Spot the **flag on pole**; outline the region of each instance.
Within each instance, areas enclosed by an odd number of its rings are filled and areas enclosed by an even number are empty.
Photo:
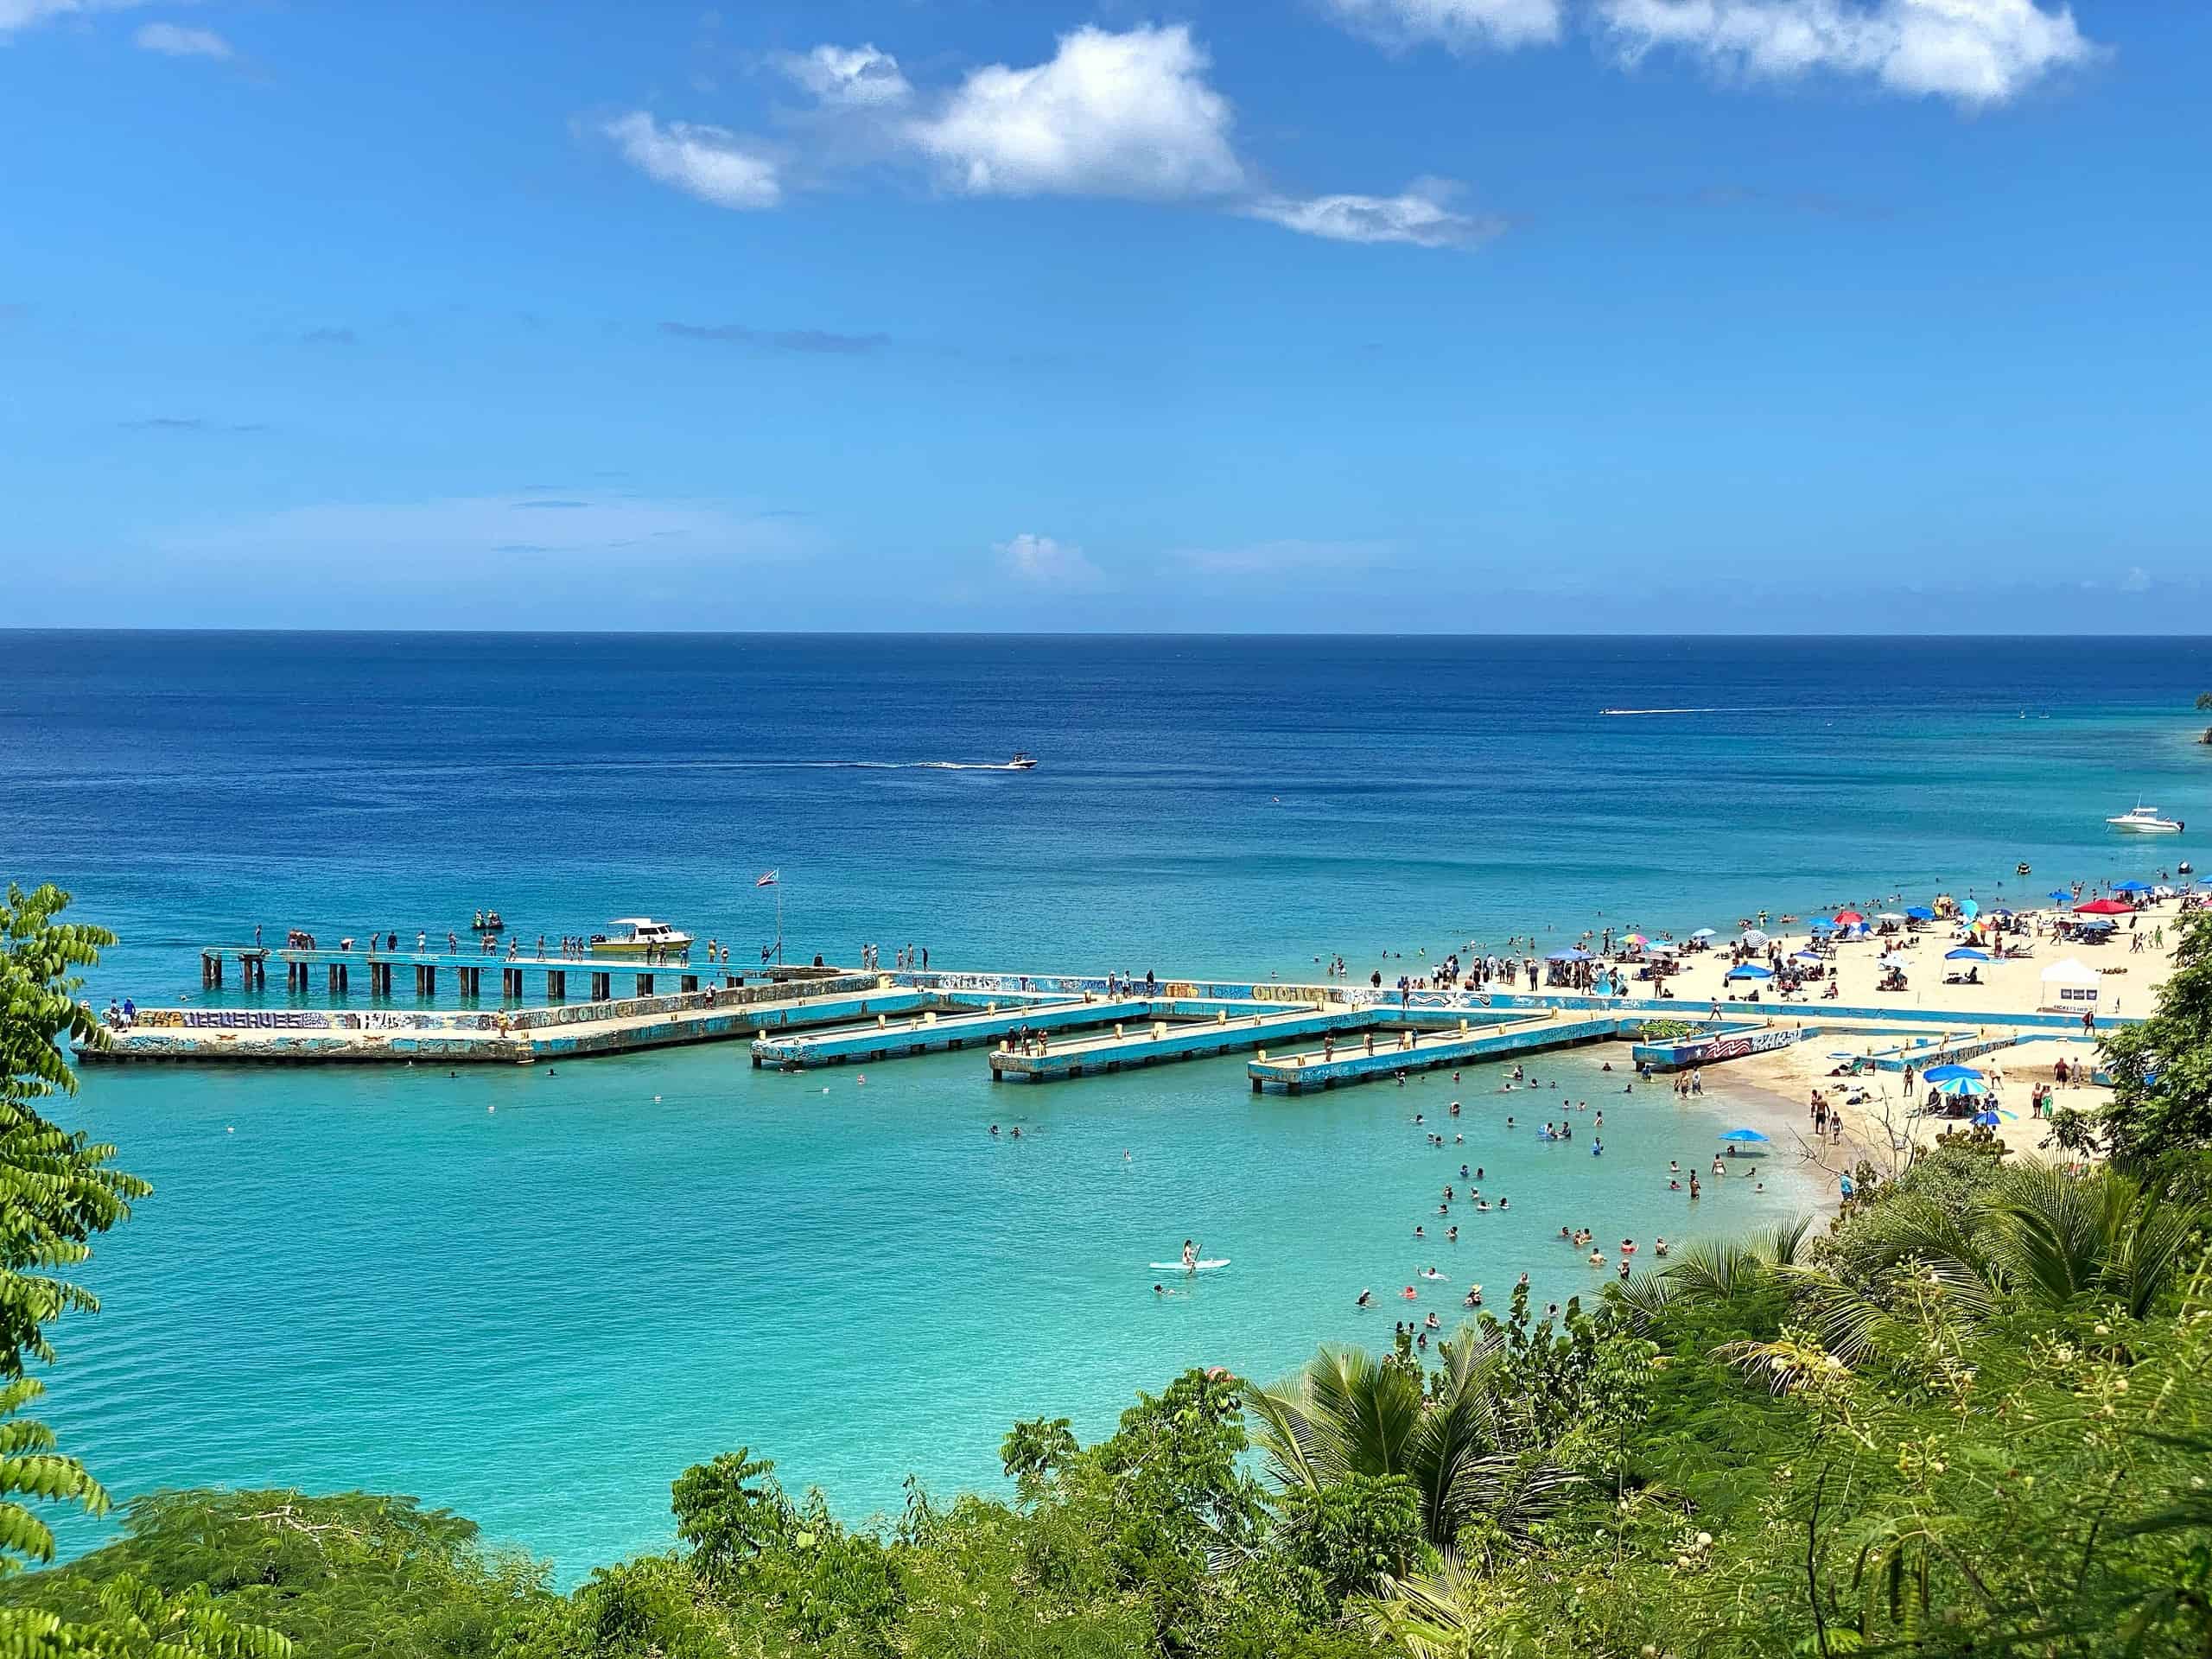
[[[766,887],[779,885],[779,870],[772,870],[759,876],[755,883],[756,887]]]

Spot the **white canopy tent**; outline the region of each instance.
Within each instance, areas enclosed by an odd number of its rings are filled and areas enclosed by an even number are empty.
[[[2067,1012],[2095,1011],[2099,1007],[2102,980],[2097,971],[2075,958],[2068,957],[2044,969],[2040,976],[2044,988],[2044,1008]]]

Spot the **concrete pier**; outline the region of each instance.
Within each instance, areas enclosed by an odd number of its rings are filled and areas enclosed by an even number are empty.
[[[144,1009],[130,1029],[113,1033],[107,1046],[78,1051],[83,1062],[171,1061],[510,1063],[627,1052],[683,1043],[759,1039],[774,1032],[850,1023],[883,1012],[905,1015],[939,1003],[937,994],[898,985],[882,975],[842,975],[799,984],[766,984],[502,1012],[251,1008]]]
[[[1421,1030],[1408,1025],[1364,1032],[1352,1042],[1288,1056],[1255,1058],[1246,1066],[1252,1092],[1277,1091],[1291,1095],[1386,1079],[1402,1072],[1425,1071],[1619,1037],[1624,1022],[1618,1016],[1548,1016],[1530,1012],[1486,1024],[1464,1021],[1456,1028]]]
[[[1156,1020],[1143,1030],[1074,1039],[1064,1046],[1046,1046],[1041,1052],[1020,1052],[1002,1047],[993,1051],[988,1062],[995,1080],[1029,1083],[1058,1081],[1147,1065],[1249,1051],[1273,1042],[1292,1042],[1332,1031],[1350,1032],[1377,1023],[1374,1012],[1295,1006],[1231,1016],[1224,1007],[1212,1019],[1179,1024]]]
[[[1017,1001],[1011,1007],[988,1006],[976,1013],[924,1012],[912,1018],[894,1020],[881,1014],[874,1026],[821,1031],[804,1035],[755,1040],[751,1048],[753,1066],[794,1070],[857,1062],[868,1063],[965,1048],[1024,1029],[1049,1033],[1150,1020],[1157,1005],[1142,1000],[1084,1000]]]
[[[332,1007],[148,1008],[105,1050],[83,1049],[84,1058],[511,1061],[563,1053],[609,1053],[675,1042],[749,1039],[755,1065],[781,1068],[893,1058],[991,1041],[1026,1025],[1042,1034],[1029,1053],[998,1041],[988,1062],[993,1080],[1048,1082],[1174,1060],[1261,1051],[1249,1072],[1255,1088],[1322,1085],[1511,1053],[1539,1021],[1614,1021],[1617,1036],[1664,1020],[1689,1032],[1637,1047],[1637,1058],[1656,1069],[1715,1064],[1815,1037],[1887,1035],[1893,1046],[1867,1057],[1884,1071],[1986,1052],[2027,1037],[2071,1033],[2075,1015],[1826,1006],[1818,1009],[1726,1001],[1704,1007],[1669,999],[1609,998],[1585,994],[1378,990],[1352,985],[1111,978],[1096,976],[777,969],[746,976],[727,966],[435,951],[380,953],[224,945],[200,951],[203,983],[221,988],[230,962],[258,989],[270,954],[286,962],[286,990],[304,995],[320,966]],[[442,969],[454,971],[460,1008],[390,1009],[396,966],[411,968],[418,999],[434,999]],[[506,1001],[519,1004],[531,975],[544,976],[543,1004],[478,1012],[485,969],[494,966]],[[1290,1078],[1268,1049],[1294,1049],[1334,1035],[1332,1054],[1291,1053]],[[366,968],[371,1007],[345,1007],[354,968]],[[588,1000],[571,1001],[573,973],[587,975]],[[616,977],[627,977],[639,994],[617,1000]]]

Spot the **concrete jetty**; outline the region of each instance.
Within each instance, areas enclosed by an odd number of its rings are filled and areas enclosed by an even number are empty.
[[[371,997],[391,997],[403,977],[410,978],[417,1001],[435,1000],[441,975],[448,975],[461,998],[479,998],[486,972],[497,972],[499,994],[507,1001],[520,1001],[525,995],[526,976],[541,976],[545,1001],[556,1004],[569,1001],[571,981],[594,1001],[613,1001],[616,976],[623,976],[631,995],[651,996],[664,989],[694,993],[709,983],[734,988],[752,978],[797,981],[828,971],[801,968],[779,969],[749,975],[725,961],[695,964],[684,955],[663,960],[614,955],[543,956],[467,949],[391,950],[224,944],[200,949],[202,987],[224,988],[226,962],[235,962],[242,990],[265,990],[270,960],[283,963],[286,990],[297,994],[311,991],[319,969],[327,993],[334,999],[350,995],[356,973]]]
[[[1021,1031],[1054,1033],[1150,1020],[1157,1007],[1172,1007],[1137,999],[1084,999],[1018,1001],[1005,1007],[993,1002],[975,1014],[944,1013],[932,1008],[909,1018],[893,1020],[880,1012],[874,1025],[828,1029],[801,1035],[756,1039],[751,1046],[753,1066],[794,1070],[857,1062],[870,1063],[961,1049]],[[955,1000],[962,994],[944,993]]]
[[[1873,1060],[1882,1070],[1988,1052],[2018,1039],[2073,1031],[2073,1014],[1719,1002],[1702,1008],[1677,1001],[1552,992],[1390,990],[1351,985],[951,971],[885,973],[827,967],[754,970],[610,957],[508,957],[447,951],[377,953],[226,945],[202,950],[203,976],[219,984],[225,961],[245,964],[257,991],[270,955],[284,961],[295,1000],[321,970],[335,1005],[146,1008],[104,1049],[83,1049],[85,1059],[490,1062],[622,1052],[684,1042],[748,1040],[757,1065],[801,1068],[990,1044],[989,1076],[1009,1082],[1056,1081],[1172,1061],[1261,1051],[1252,1070],[1254,1087],[1288,1086],[1269,1051],[1336,1039],[1325,1058],[1292,1052],[1303,1086],[1485,1058],[1550,1041],[1530,1034],[1541,1022],[1615,1021],[1613,1035],[1631,1036],[1663,1020],[1674,1033],[1638,1046],[1637,1058],[1656,1070],[1718,1064],[1821,1035],[1891,1033],[1897,1046]],[[460,978],[461,1008],[389,1007],[394,979],[405,972],[428,1002],[442,972],[478,976],[496,968],[506,1001],[519,1002],[525,975],[544,976],[545,1003],[480,1011],[467,1001],[480,987]],[[343,1002],[353,969],[364,969],[370,1004],[351,1008]],[[1035,1042],[1009,1045],[1004,1039],[1024,1026],[1040,1034]],[[583,976],[584,1001],[567,1001],[571,976]],[[634,994],[613,995],[617,975]],[[1367,1064],[1367,1033],[1380,1053]]]
[[[97,1062],[162,1061],[523,1063],[715,1040],[756,1039],[773,1032],[851,1022],[881,1013],[903,1016],[939,1004],[938,994],[899,985],[873,973],[846,975],[796,984],[766,984],[498,1012],[367,1009],[198,1008],[142,1010],[130,1028],[112,1033],[107,1046],[79,1050],[79,1059]]]
[[[1254,1005],[1255,1012],[1232,1014],[1226,1006],[1218,1008],[1214,1018],[1180,1024],[1157,1019],[1141,1032],[1115,1033],[1021,1051],[1001,1046],[989,1055],[990,1075],[997,1081],[1033,1083],[1065,1080],[1142,1066],[1248,1051],[1272,1042],[1315,1038],[1332,1031],[1350,1033],[1377,1023],[1372,1012],[1313,1006],[1287,1008]]]
[[[1292,1095],[1389,1078],[1401,1072],[1431,1071],[1617,1038],[1640,1020],[1612,1015],[1560,1016],[1555,1011],[1551,1015],[1529,1012],[1482,1024],[1463,1019],[1456,1027],[1421,1030],[1408,1026],[1378,1033],[1371,1030],[1344,1046],[1280,1057],[1255,1058],[1247,1066],[1252,1093],[1276,1091]]]

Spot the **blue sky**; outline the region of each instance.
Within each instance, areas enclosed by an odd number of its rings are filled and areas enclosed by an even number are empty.
[[[0,528],[14,626],[1358,630],[2139,629],[2195,626],[2206,586],[2208,7],[2139,0],[1331,0],[1149,6],[946,0],[726,5],[0,3]]]

